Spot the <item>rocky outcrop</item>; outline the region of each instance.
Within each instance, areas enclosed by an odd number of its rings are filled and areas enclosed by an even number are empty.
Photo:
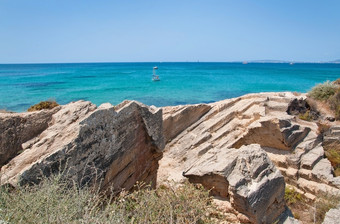
[[[211,106],[210,106],[206,104],[199,104],[197,105],[190,105],[170,107],[164,107],[163,110],[163,125],[165,142],[167,142],[175,137],[185,129],[189,126],[195,122],[205,114],[211,109]]]
[[[255,144],[259,144],[264,147],[269,147],[284,150],[290,150],[294,148],[302,139],[304,139],[310,130],[310,128],[306,127],[302,127],[296,124],[293,125],[289,119],[284,119],[271,118],[267,119],[259,119],[259,121],[254,123],[248,127],[248,131],[237,141],[231,147],[239,148],[243,145]]]
[[[49,123],[52,119],[52,115],[56,113],[61,107],[58,107],[51,110],[45,110],[34,112],[16,114],[18,113],[0,113],[0,167],[16,156],[19,153],[23,150],[22,144],[27,141],[37,136],[47,128]]]
[[[265,152],[261,149],[259,145],[250,145],[248,146],[243,146],[239,149],[230,148],[228,149],[212,149],[198,160],[193,166],[182,174],[192,182],[204,184],[202,185],[211,190],[213,195],[221,196],[226,198],[229,197],[234,208],[238,211],[246,215],[253,223],[273,223],[277,218],[285,209],[284,195],[285,185],[284,178],[270,160]]]
[[[123,188],[130,190],[137,181],[143,181],[155,185],[158,161],[162,156],[164,145],[162,130],[162,110],[149,107],[134,101],[126,102],[116,110],[111,104],[104,104],[97,108],[89,102],[79,101],[64,106],[55,114],[49,127],[36,138],[25,143],[24,152],[9,162],[1,171],[1,183],[7,182],[13,185],[39,182],[42,177],[61,172],[65,178],[75,181],[81,185],[97,185],[103,190],[108,189],[118,191]]]
[[[259,147],[250,147],[260,155],[264,151],[284,177],[285,182],[297,188],[306,197],[313,201],[319,193],[326,193],[336,194],[340,193],[339,177],[334,177],[331,165],[324,155],[322,144],[323,139],[318,126],[315,122],[310,122],[299,119],[299,115],[288,114],[287,110],[291,102],[298,102],[290,111],[299,110],[300,102],[294,94],[286,92],[287,93],[269,93],[251,94],[210,104],[211,109],[194,122],[186,127],[180,127],[185,129],[171,139],[166,145],[163,158],[160,162],[160,167],[157,178],[162,182],[170,181],[181,182],[186,178],[181,174],[194,168],[204,170],[207,164],[202,162],[202,158],[206,159],[210,152],[217,152],[214,150],[238,150],[245,146],[249,146],[253,144],[259,144]],[[199,176],[190,176],[192,181],[199,182],[212,190],[212,194],[230,197],[229,183],[228,179],[216,174],[215,172],[204,171],[207,175]],[[215,165],[217,170],[225,168],[231,158],[224,156],[224,160]],[[239,208],[239,212],[246,213],[255,222],[260,222],[251,214]],[[272,217],[278,215],[273,211],[269,209],[266,214]],[[168,113],[167,117],[171,116],[171,109],[167,108]],[[235,194],[236,199],[243,200],[239,195]],[[298,97],[305,99],[304,95]],[[270,199],[273,195],[267,195]],[[276,209],[281,211],[283,207]]]

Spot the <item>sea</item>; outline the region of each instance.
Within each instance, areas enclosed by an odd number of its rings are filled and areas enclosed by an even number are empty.
[[[18,112],[26,111],[30,106],[45,100],[54,100],[61,104],[66,104],[72,101],[83,100],[90,101],[97,105],[108,102],[114,105],[126,100],[136,100],[148,105],[163,106],[204,103],[209,103],[250,93],[291,91],[298,92],[307,92],[316,84],[334,80],[340,78],[340,64],[302,63],[291,64],[287,63],[208,63],[198,62],[190,63],[186,62],[180,63],[150,62],[146,63],[76,63],[54,64],[0,64],[0,109]],[[153,67],[158,66],[157,73],[161,81],[152,81]]]

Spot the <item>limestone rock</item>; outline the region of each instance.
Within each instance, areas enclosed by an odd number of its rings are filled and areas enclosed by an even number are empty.
[[[337,208],[331,209],[327,212],[324,219],[323,224],[338,224],[340,219],[340,204]]]
[[[335,126],[331,126],[323,135],[324,140],[323,142],[325,145],[332,144],[340,145],[340,126],[338,125],[333,125]]]
[[[43,110],[34,112],[16,113],[0,113],[0,167],[14,157],[23,150],[22,144],[27,141],[37,136],[47,128],[49,123],[52,119],[52,115],[58,111],[61,107],[57,107],[51,110]]]
[[[228,149],[217,149],[215,148],[205,155],[200,158],[193,166],[183,173],[184,176],[188,177],[190,182],[199,183],[212,190],[213,194],[224,197],[229,197],[234,208],[239,211],[248,216],[252,222],[259,223],[273,223],[285,209],[284,194],[285,185],[283,177],[259,145],[250,145],[248,146],[243,146],[239,149],[230,148]]]
[[[287,119],[275,119],[272,118],[268,119],[263,119],[249,127],[248,132],[241,137],[238,141],[233,144],[233,147],[238,148],[243,145],[254,144],[259,144],[264,147],[268,147],[285,150],[290,150],[297,145],[300,141],[306,137],[310,130],[310,128],[306,127],[302,127],[296,124],[293,125],[291,121]]]
[[[122,188],[130,190],[137,181],[143,181],[154,184],[156,183],[156,173],[158,166],[158,161],[162,156],[162,151],[164,144],[162,130],[162,113],[161,109],[150,108],[135,101],[127,102],[116,111],[111,104],[104,104],[97,108],[89,102],[79,101],[62,107],[53,117],[53,122],[45,131],[41,133],[38,139],[33,141],[23,153],[16,157],[2,169],[1,182],[8,182],[13,185],[39,182],[41,177],[62,171],[65,178],[74,180],[82,186],[88,184],[97,185],[103,190],[112,187],[118,191]]]
[[[197,105],[191,105],[171,107],[166,107],[162,110],[164,111],[163,118],[163,123],[165,142],[171,140],[189,126],[195,122],[205,114],[211,109],[211,106],[210,106],[206,104],[199,104]]]
[[[231,192],[224,187],[230,185],[228,179],[222,178],[222,174],[214,171],[209,173],[204,167],[211,164],[203,163],[202,158],[210,158],[209,161],[215,161],[211,158],[217,149],[230,150],[236,150],[251,144],[258,144],[264,149],[268,156],[281,172],[286,182],[301,191],[312,200],[317,197],[319,193],[326,192],[336,195],[340,190],[340,177],[334,177],[328,161],[324,158],[323,137],[316,122],[310,122],[299,119],[292,111],[302,112],[300,106],[307,107],[306,95],[301,93],[303,102],[296,99],[296,94],[286,92],[282,93],[264,93],[252,94],[208,104],[212,108],[192,123],[190,121],[187,125],[181,126],[182,131],[168,141],[165,149],[163,158],[160,162],[160,167],[157,178],[163,182],[172,181],[180,182],[185,179],[181,174],[185,171],[192,171],[192,168],[199,166],[206,175],[197,174],[190,177],[192,181],[200,182],[208,188],[214,187],[212,193],[216,195],[231,197]],[[165,118],[176,115],[176,111],[183,110],[185,106],[179,107],[167,107]],[[224,162],[213,162],[219,169],[226,168],[228,164],[233,164],[231,158],[225,158]],[[340,140],[340,129],[333,125],[331,136],[332,140]],[[288,109],[290,104],[294,100],[298,102],[295,108]],[[191,107],[192,111],[188,111],[185,117],[190,117],[190,113],[195,113],[196,107]],[[171,132],[168,125],[163,127],[165,133]],[[307,104],[312,105],[311,112],[314,107],[311,102]],[[318,119],[323,119],[323,115]],[[206,164],[204,166],[198,163]]]

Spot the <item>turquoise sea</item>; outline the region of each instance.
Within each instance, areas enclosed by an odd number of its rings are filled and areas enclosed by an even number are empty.
[[[161,106],[213,102],[250,93],[274,91],[289,91],[306,92],[317,83],[321,83],[327,80],[334,80],[340,77],[340,64],[320,64],[304,63],[298,64],[250,63],[246,64],[238,63],[161,63],[85,63],[63,64],[0,64],[0,108],[18,112],[25,111],[29,106],[44,100],[53,99],[62,104],[82,99],[91,101],[98,105],[105,102],[117,104],[126,99],[139,101],[149,105]],[[154,66],[158,66],[157,73],[162,81],[152,82],[152,71]]]

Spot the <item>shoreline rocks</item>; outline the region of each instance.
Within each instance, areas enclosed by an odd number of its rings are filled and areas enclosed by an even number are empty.
[[[236,149],[232,148],[228,149],[223,148],[219,149],[212,149],[198,160],[195,164],[182,174],[188,178],[190,182],[196,183],[200,183],[208,189],[211,189],[211,193],[215,196],[229,198],[234,209],[246,215],[252,223],[273,223],[285,209],[285,203],[284,199],[285,185],[284,178],[268,157],[265,151],[261,149],[259,145],[249,145]]]
[[[97,185],[103,190],[113,190],[117,192],[123,188],[130,190],[138,180],[156,185],[158,161],[162,156],[162,150],[164,146],[162,131],[162,109],[151,108],[134,101],[128,102],[117,111],[111,104],[104,104],[97,108],[89,102],[79,101],[63,106],[59,111],[53,115],[53,121],[50,126],[28,145],[24,152],[9,162],[1,171],[1,183],[9,183],[13,185],[22,184],[38,183],[42,177],[60,173],[66,178],[74,181],[82,186],[87,185]]]
[[[51,111],[44,111],[32,113],[10,114],[5,113],[0,115],[0,130],[4,130],[0,138],[0,153],[13,153],[5,161],[1,171],[1,184],[8,183],[12,185],[38,183],[41,178],[62,172],[64,178],[77,182],[82,186],[87,185],[98,186],[102,191],[118,192],[122,189],[132,190],[137,181],[150,183],[154,187],[158,184],[166,184],[169,180],[179,184],[186,179],[194,183],[199,183],[211,190],[211,194],[222,198],[232,205],[238,218],[254,223],[269,223],[277,221],[287,210],[283,197],[286,183],[296,188],[312,201],[320,193],[340,194],[340,177],[334,177],[333,168],[324,155],[323,142],[339,141],[337,122],[333,122],[328,132],[320,133],[319,124],[299,119],[295,112],[308,109],[303,96],[300,101],[293,93],[283,93],[268,93],[250,94],[209,104],[187,105],[161,108],[149,107],[135,101],[125,101],[118,105],[104,104],[98,107],[89,102],[80,101],[61,106]]]

